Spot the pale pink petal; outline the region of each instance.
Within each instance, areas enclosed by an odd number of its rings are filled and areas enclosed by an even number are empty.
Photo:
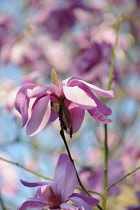
[[[36,87],[36,85],[31,83],[28,84],[24,85],[19,89],[19,90],[16,96],[15,105],[16,110],[20,113],[21,113],[21,107],[25,98],[25,96],[27,89],[34,89],[32,88]]]
[[[51,112],[50,97],[48,96],[41,98],[35,106],[34,106],[31,117],[27,125],[27,130],[26,128],[27,134],[28,135],[32,136],[37,134],[42,130],[44,129],[48,122],[50,117]]]
[[[43,95],[50,89],[50,85],[46,85],[42,86],[37,86],[32,89],[33,90],[29,89],[27,91],[27,96],[30,97],[39,97]]]
[[[111,119],[107,119],[104,114],[103,114],[96,108],[92,108],[94,109],[87,110],[91,116],[93,118],[97,121],[104,124],[108,124],[112,122],[112,120]]]
[[[93,85],[82,80],[78,80],[77,79],[73,80],[70,81],[72,82],[68,82],[70,83],[67,85],[72,86],[78,85],[77,82],[82,83],[94,91],[97,95],[108,98],[113,98],[114,96],[114,91],[110,90],[104,90],[97,87]]]
[[[92,207],[96,206],[99,202],[99,200],[89,196],[83,195],[76,193],[71,194],[73,195],[69,198],[71,199],[71,197],[75,197],[81,198],[83,200],[89,205]]]
[[[85,91],[84,91],[80,88],[77,86],[71,87],[63,86],[63,89],[65,97],[69,100],[76,103],[77,104],[82,108],[85,109],[90,109],[97,106],[93,99],[88,96]]]
[[[80,206],[80,209],[85,210],[93,210],[92,207],[87,204],[83,199],[76,197],[71,197],[70,200],[75,203],[79,208]]]
[[[38,199],[31,198],[27,200],[21,204],[18,208],[18,210],[40,210],[44,207],[45,207],[47,203],[45,203],[39,199]]]
[[[97,106],[97,108],[100,112],[106,116],[110,115],[111,113],[112,115],[112,110],[104,104],[94,95],[90,89],[83,84],[79,84],[81,89],[83,89],[86,93],[87,91],[87,93],[95,102]]]
[[[73,133],[76,133],[80,128],[84,119],[85,114],[85,110],[81,108],[76,104],[73,102],[71,102],[67,100],[63,101],[67,104],[69,112],[70,112],[70,114],[72,121]]]

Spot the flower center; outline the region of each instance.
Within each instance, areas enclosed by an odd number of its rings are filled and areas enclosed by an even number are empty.
[[[55,194],[52,188],[53,187],[49,187],[50,193],[50,197],[49,195],[48,202],[50,203],[51,207],[55,208],[59,208],[59,206],[62,202],[61,203],[61,199],[60,195]]]

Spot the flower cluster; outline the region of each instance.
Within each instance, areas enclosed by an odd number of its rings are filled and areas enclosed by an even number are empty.
[[[91,116],[97,121],[105,124],[109,124],[113,120],[105,118],[112,113],[111,109],[102,103],[95,95],[96,94],[103,97],[111,98],[114,96],[112,90],[106,91],[101,89],[82,80],[78,76],[74,76],[62,81],[58,81],[55,70],[52,70],[52,78],[53,82],[49,85],[45,85],[41,86],[34,84],[29,84],[23,85],[17,93],[15,106],[18,111],[22,117],[22,123],[21,127],[24,127],[27,122],[27,134],[32,136],[37,134],[44,129],[47,124],[54,121],[59,117],[61,123],[61,127],[65,130],[70,133],[70,137],[71,135],[79,130],[83,121],[86,109]],[[28,122],[29,103],[32,98],[35,100],[31,108],[31,116]]]

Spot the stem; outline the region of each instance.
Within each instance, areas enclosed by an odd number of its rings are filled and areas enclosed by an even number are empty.
[[[103,209],[106,210],[107,197],[108,187],[108,162],[109,154],[108,150],[107,133],[107,124],[105,124],[104,127],[105,136],[104,147],[105,150],[104,155],[104,187],[103,204]],[[118,41],[118,37],[121,26],[126,17],[125,17],[123,13],[121,20],[120,20],[116,29],[116,38],[114,46],[112,49],[111,61],[110,70],[109,80],[107,89],[110,90],[111,88],[112,83],[114,78],[114,70],[115,56],[115,52],[117,47]],[[105,105],[107,102],[107,98],[105,101]]]
[[[48,180],[53,181],[53,179],[46,177],[38,173],[27,168],[23,166],[18,163],[13,162],[8,160],[1,157],[0,156],[0,160],[4,161],[11,164],[15,165],[31,173],[40,177]],[[95,191],[93,191],[89,189],[87,189],[87,191],[98,195],[102,197],[102,194]],[[78,187],[76,187],[76,189],[83,190],[82,188]]]
[[[107,194],[108,180],[108,160],[109,154],[108,149],[108,145],[107,130],[107,124],[105,124],[104,127],[105,136],[104,145],[104,189],[103,204],[103,209],[105,210],[106,208]]]
[[[111,88],[112,83],[114,78],[114,70],[115,56],[115,52],[117,47],[118,41],[118,37],[120,30],[122,24],[125,19],[126,18],[124,14],[123,13],[121,20],[120,20],[116,29],[116,38],[114,46],[112,49],[111,61],[110,70],[109,80],[107,89],[110,90]]]
[[[80,185],[84,191],[85,191],[88,196],[92,196],[88,193],[90,192],[87,192],[87,191],[83,185],[80,179],[77,171],[75,166],[74,161],[72,158],[68,145],[66,141],[66,140],[63,129],[61,127],[60,134],[61,136],[65,145],[67,152],[72,163],[75,169],[77,177],[78,180]]]
[[[137,168],[132,171],[128,173],[124,176],[111,185],[106,189],[108,190],[114,186],[121,181],[136,171],[140,169],[140,167]]]
[[[18,163],[13,162],[9,160],[3,159],[5,158],[0,157],[0,160],[4,161],[17,166],[31,173],[40,177],[48,180],[53,181],[53,180],[38,173],[23,166]]]

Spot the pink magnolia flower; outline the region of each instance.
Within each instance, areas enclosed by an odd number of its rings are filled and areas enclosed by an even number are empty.
[[[93,118],[97,121],[105,124],[109,124],[113,120],[105,118],[112,113],[111,109],[102,103],[94,94],[94,93],[100,96],[105,97],[111,98],[114,96],[112,90],[108,91],[103,90],[95,86],[81,80],[79,76],[74,76],[62,81],[58,81],[55,73],[54,72],[53,82],[49,85],[45,85],[41,86],[34,84],[27,84],[22,86],[18,92],[16,98],[15,107],[22,116],[22,120],[21,129],[27,122],[27,134],[32,136],[37,134],[44,129],[47,124],[55,120],[59,117],[61,123],[61,127],[63,126],[64,130],[68,131],[71,135],[79,130],[83,121],[85,113],[85,110],[87,110],[91,116]],[[34,97],[35,101],[32,106],[30,118],[28,122],[29,101]]]
[[[29,199],[22,203],[18,210],[37,209],[35,210],[55,209],[60,210],[58,209],[71,210],[92,210],[92,207],[97,205],[99,202],[98,200],[92,197],[81,195],[77,193],[73,193],[74,190],[76,186],[77,180],[76,172],[75,171],[74,167],[69,158],[67,154],[61,154],[58,160],[54,176],[54,182],[42,182],[30,183],[23,181],[21,181],[23,185],[27,186],[28,187],[35,187],[40,186],[37,190],[35,195],[34,197]],[[72,204],[68,203],[68,201],[72,201],[74,203]]]

